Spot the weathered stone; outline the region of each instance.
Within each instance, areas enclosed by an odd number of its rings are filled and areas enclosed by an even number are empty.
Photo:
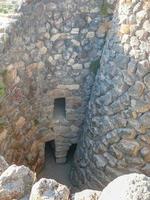
[[[144,85],[142,82],[137,81],[129,90],[129,95],[134,97],[138,97],[142,95],[144,91],[145,86]]]
[[[76,64],[72,65],[72,68],[77,70],[81,70],[83,68],[82,65],[83,64]]]
[[[2,156],[0,156],[0,175],[10,166],[8,164]]]
[[[150,148],[146,147],[145,146],[142,150],[141,148],[141,153],[144,158],[145,162],[150,162]]]
[[[105,156],[99,155],[94,155],[94,162],[96,163],[96,167],[100,169],[105,167],[107,163],[107,160],[103,157]]]
[[[142,127],[146,129],[149,129],[150,127],[150,122],[149,124],[150,117],[150,113],[148,112],[146,113],[144,113],[140,118],[140,122]]]
[[[149,186],[150,184],[150,178],[142,174],[131,174],[127,175],[121,176],[117,178],[109,184],[108,185],[102,192],[100,197],[99,200],[111,200],[112,198],[112,197],[119,200],[127,200],[139,199],[148,200],[150,196]],[[144,193],[143,191],[144,189]]]
[[[16,124],[16,128],[19,129],[23,128],[23,126],[24,126],[26,121],[24,117],[21,116],[17,121]]]
[[[64,200],[69,200],[69,195],[70,193],[68,188],[67,187],[56,182],[55,180],[42,178],[38,182],[33,185],[30,197],[30,200],[47,200],[45,199],[59,200],[63,199]]]
[[[141,147],[139,143],[133,140],[128,140],[122,139],[119,143],[119,147],[121,151],[125,152],[132,156],[132,155],[135,156],[137,155]]]
[[[120,32],[123,34],[129,34],[130,30],[130,26],[127,24],[122,24],[120,28]]]
[[[117,159],[110,154],[108,153],[104,153],[104,157],[108,160],[109,164],[113,167],[116,165],[117,161]]]
[[[1,200],[5,200],[20,199],[30,193],[31,188],[35,180],[35,174],[26,167],[25,166],[21,166],[19,167],[15,165],[11,165],[13,166],[8,167],[5,172],[4,171],[0,177],[0,194]]]
[[[78,90],[80,86],[77,84],[75,85],[58,85],[57,88],[59,89],[63,89],[74,90]]]
[[[143,24],[143,26],[144,30],[150,33],[150,24],[149,20],[146,20]]]
[[[92,190],[83,190],[83,191],[76,193],[73,195],[72,196],[71,200],[98,200],[100,196],[101,192],[100,191]]]

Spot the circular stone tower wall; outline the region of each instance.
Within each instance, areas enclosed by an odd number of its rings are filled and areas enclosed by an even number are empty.
[[[150,175],[150,20],[150,3],[146,0],[119,0],[112,22],[112,27],[107,36],[101,60],[100,61],[100,68],[97,74],[89,105],[89,109],[83,134],[77,148],[75,159],[75,165],[72,171],[72,176],[73,182],[83,185],[87,185],[91,188],[97,188],[104,187],[106,184],[119,175],[131,172],[141,172]]]

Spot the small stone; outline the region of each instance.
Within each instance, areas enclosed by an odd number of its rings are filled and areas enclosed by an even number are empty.
[[[150,73],[148,74],[144,77],[144,82],[147,88],[150,90]]]
[[[49,55],[48,61],[53,65],[57,64],[56,63],[56,62],[51,55],[50,57]]]
[[[139,39],[143,39],[146,34],[147,33],[143,30],[137,30],[135,34],[136,34],[136,35]]]
[[[117,163],[117,159],[110,154],[106,152],[105,154],[104,152],[104,156],[108,161],[111,167],[115,167]]]
[[[16,128],[19,129],[23,128],[23,126],[24,126],[26,122],[25,118],[21,116],[16,123]]]
[[[119,142],[118,146],[121,151],[132,156],[137,156],[139,152],[139,151],[141,148],[140,144],[136,141],[134,140],[127,140],[123,139]]]
[[[86,38],[94,38],[95,37],[95,33],[93,32],[88,32],[86,36]]]
[[[40,47],[40,53],[41,55],[45,55],[47,52],[47,48],[46,47],[42,47],[41,49]]]
[[[135,82],[135,84],[131,87],[129,89],[129,95],[135,97],[139,97],[143,94],[144,90],[145,87],[143,83],[139,81]]]
[[[79,47],[80,46],[80,42],[76,40],[71,40],[71,41],[73,44],[74,45]]]
[[[82,64],[75,64],[71,66],[73,67],[72,68],[76,70],[81,70],[83,68]]]
[[[73,90],[77,90],[81,87],[77,84],[72,84],[74,85],[58,85],[57,88],[60,89],[66,89]]]
[[[150,164],[148,162],[142,169],[143,173],[149,176],[150,172]]]
[[[150,162],[150,148],[148,147],[143,147],[145,148],[141,149],[141,153],[143,157],[145,162],[148,163],[146,162]]]
[[[142,20],[147,18],[147,12],[144,10],[142,10],[136,13],[136,17],[137,23],[141,23]]]
[[[126,24],[122,24],[120,28],[120,33],[125,34],[129,34],[130,32],[130,25]]]
[[[71,34],[79,34],[79,28],[74,28],[71,30]]]
[[[136,39],[138,38],[134,36],[130,38],[130,45],[133,47],[137,46],[135,47],[139,46],[140,43],[138,39]]]
[[[144,30],[150,33],[150,21],[148,20],[146,20],[143,24],[143,26]]]
[[[149,129],[150,127],[150,112],[147,112],[145,113],[141,116],[139,120],[141,125],[144,129]]]
[[[107,161],[102,155],[94,155],[94,159],[93,157],[94,161],[94,162],[97,168],[100,169],[105,167],[108,162]]]

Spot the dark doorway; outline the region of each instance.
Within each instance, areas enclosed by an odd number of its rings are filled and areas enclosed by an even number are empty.
[[[70,165],[72,164],[73,157],[76,147],[76,145],[71,145],[69,150],[68,152],[67,159],[67,163],[66,163],[62,165],[56,163],[55,160],[55,146],[54,139],[53,141],[47,142],[45,144],[45,165],[43,169],[39,175],[38,176],[38,181],[41,178],[55,179],[57,181],[63,184],[68,186],[70,189],[72,186],[72,185],[69,178]]]
[[[47,158],[51,156],[55,159],[55,142],[53,139],[52,141],[46,142],[45,145],[45,160],[47,160]]]
[[[55,119],[59,119],[66,118],[66,102],[65,98],[57,98],[59,99],[55,99],[54,102],[54,117]]]
[[[69,162],[73,160],[74,155],[77,145],[78,144],[72,144],[69,149],[68,153],[67,154],[67,162]]]

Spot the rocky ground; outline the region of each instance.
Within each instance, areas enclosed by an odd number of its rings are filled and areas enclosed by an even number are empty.
[[[72,194],[68,187],[55,181],[54,179],[50,179],[42,178],[36,182],[36,174],[28,168],[24,166],[20,166],[14,165],[9,166],[2,156],[0,156],[0,200],[115,200],[150,200],[150,177],[140,174],[135,173],[121,176],[114,180],[106,186],[102,192],[94,190],[86,190],[76,193]]]

